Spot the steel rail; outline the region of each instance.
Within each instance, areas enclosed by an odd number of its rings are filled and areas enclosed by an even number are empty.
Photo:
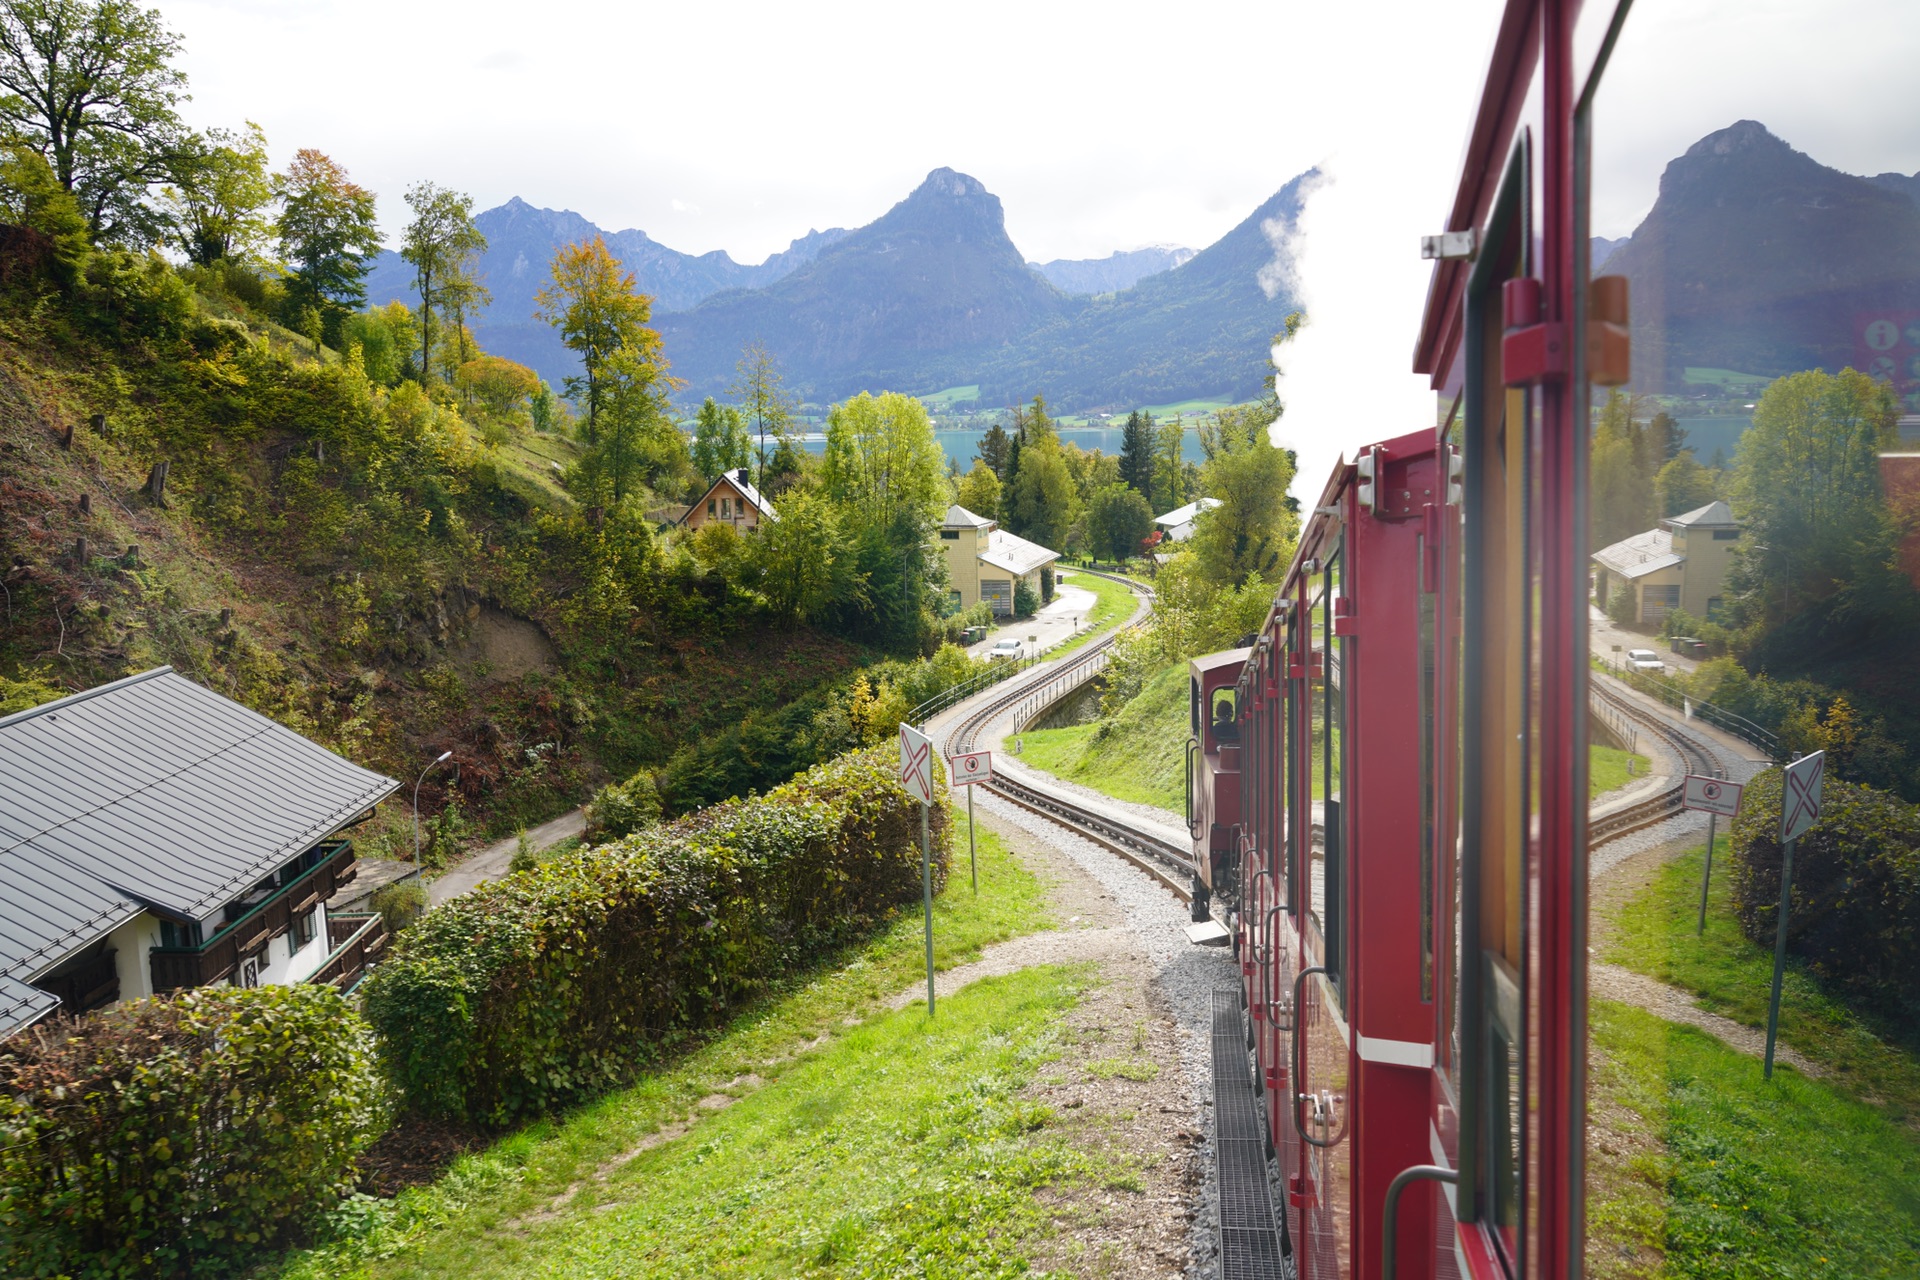
[[[1589,846],[1594,847],[1661,823],[1685,811],[1685,782],[1683,777],[1673,785],[1646,799],[1589,821]],[[1604,705],[1646,729],[1675,752],[1688,773],[1711,773],[1714,767],[1713,757],[1692,737],[1680,731],[1668,721],[1611,691],[1595,685],[1590,692]]]

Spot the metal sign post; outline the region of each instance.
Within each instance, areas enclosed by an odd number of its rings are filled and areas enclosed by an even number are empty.
[[[1824,751],[1818,751],[1786,766],[1784,779],[1780,836],[1783,847],[1780,900],[1765,1049],[1764,1077],[1770,1080],[1773,1067],[1785,960],[1794,848],[1797,840],[1820,816],[1824,773]]]
[[[973,891],[977,894],[977,867],[972,784],[992,781],[991,753],[984,751],[957,755],[949,759],[949,775],[953,786],[968,786],[969,849]]]
[[[902,723],[900,727],[900,779],[909,794],[920,801],[922,808],[921,837],[923,860],[923,894],[928,1012],[931,1019],[935,1011],[935,999],[929,813],[933,798],[931,768],[931,740],[912,726]]]
[[[1744,785],[1698,775],[1690,775],[1685,779],[1684,802],[1686,809],[1709,812],[1709,837],[1702,883],[1696,936],[1703,935],[1715,840],[1717,836],[1717,818],[1721,816],[1736,817]]]

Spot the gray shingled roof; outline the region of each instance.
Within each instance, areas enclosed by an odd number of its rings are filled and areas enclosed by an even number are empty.
[[[346,825],[397,788],[397,782],[355,765],[284,727],[163,667],[0,720],[0,1037],[45,1011],[26,981],[148,907],[181,921],[204,921],[262,877]]]

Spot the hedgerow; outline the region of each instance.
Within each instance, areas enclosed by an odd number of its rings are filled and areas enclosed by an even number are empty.
[[[363,987],[366,1011],[380,1040],[383,1062],[406,1105],[422,1114],[495,1125],[578,1100],[621,1082],[699,1029],[713,1024],[770,980],[920,896],[919,808],[898,783],[895,752],[879,748],[839,757],[754,800],[732,801],[519,872],[436,909],[415,925]],[[945,883],[948,819],[944,801],[931,814],[936,876]]]
[[[1920,808],[1880,790],[1826,778],[1820,817],[1796,842],[1787,945],[1820,979],[1850,996],[1895,1017],[1920,1017]],[[1735,909],[1744,934],[1757,945],[1772,948],[1776,935],[1783,850],[1778,839],[1782,790],[1781,771],[1768,770],[1748,784],[1735,826]]]
[[[0,1055],[0,1276],[214,1277],[235,1272],[331,1207],[351,1187],[355,1157],[377,1136],[384,1121],[384,1099],[368,1029],[331,986],[198,989],[174,998],[146,1000],[22,1033]]]

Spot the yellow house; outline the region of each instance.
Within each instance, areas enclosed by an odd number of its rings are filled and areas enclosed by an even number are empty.
[[[1671,609],[1679,608],[1696,617],[1706,618],[1717,612],[1731,552],[1739,537],[1739,527],[1727,503],[1717,500],[1699,509],[1660,521],[1660,526],[1597,551],[1591,557],[1596,566],[1595,594],[1604,608],[1623,585],[1635,592],[1635,619],[1642,624],[1660,624]]]
[[[956,504],[949,508],[939,534],[946,555],[952,604],[963,610],[984,599],[998,615],[1012,615],[1015,583],[1025,581],[1038,599],[1041,570],[1058,559],[1058,553],[1001,530],[995,521],[975,514]]]

